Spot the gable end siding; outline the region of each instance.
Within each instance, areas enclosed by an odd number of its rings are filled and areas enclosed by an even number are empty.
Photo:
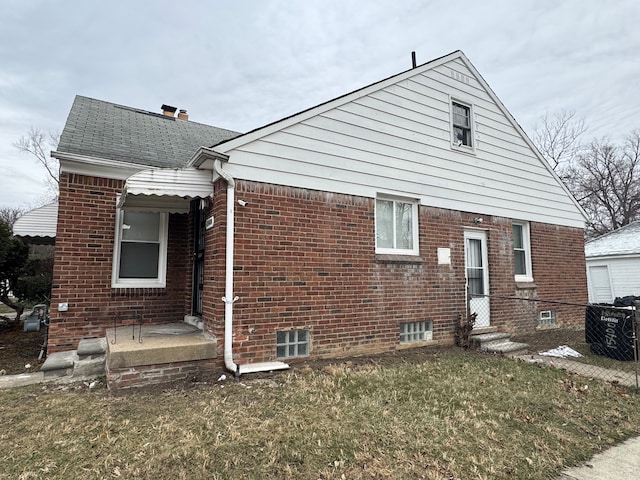
[[[229,172],[237,178],[374,198],[380,192],[419,198],[423,205],[582,228],[584,221],[581,212],[559,182],[531,149],[527,142],[462,61],[455,60],[321,112],[229,151]],[[451,148],[450,103],[453,98],[473,104],[475,154],[467,154]]]

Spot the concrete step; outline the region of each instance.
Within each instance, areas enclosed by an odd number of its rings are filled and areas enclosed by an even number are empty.
[[[493,326],[490,326],[486,327],[474,327],[471,333],[471,335],[478,335],[488,333],[493,333],[498,332],[498,328]]]
[[[96,338],[80,340],[77,351],[78,359],[74,362],[73,377],[87,377],[100,376],[105,374],[105,369],[107,346],[107,340],[104,338]]]
[[[498,340],[500,341],[491,342],[484,344],[482,350],[489,353],[512,354],[520,354],[526,352],[528,348],[528,344],[516,342],[512,342],[511,340]]]
[[[528,346],[527,344],[510,341],[511,335],[507,333],[496,331],[478,333],[474,330],[470,338],[472,347],[480,350],[484,352],[492,353],[507,354],[512,355],[526,353]]]
[[[78,359],[77,350],[70,351],[58,352],[48,355],[41,368],[45,378],[50,377],[71,375],[73,372],[74,364]]]
[[[138,337],[139,333],[136,329],[136,338],[131,338],[129,326],[124,329],[118,328],[117,332],[113,329],[107,330],[107,370],[119,369],[133,367],[215,359],[217,355],[215,340],[210,338],[196,327],[182,322],[162,325],[143,325],[141,338]]]
[[[512,336],[507,333],[494,332],[490,333],[474,334],[474,333],[470,336],[471,344],[474,348],[482,349],[485,344],[502,340],[508,339]]]
[[[107,349],[107,341],[105,337],[101,338],[97,338],[85,339],[80,340],[77,351],[79,359],[84,360],[96,358],[106,355]]]

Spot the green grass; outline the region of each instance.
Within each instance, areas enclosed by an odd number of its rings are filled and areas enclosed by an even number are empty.
[[[277,384],[251,381],[248,375],[242,383],[229,382],[162,391],[137,391],[115,396],[101,389],[60,389],[44,386],[0,391],[0,446],[0,479],[88,479],[103,478],[152,479],[330,479],[416,478],[439,479],[552,479],[562,467],[587,459],[594,453],[640,432],[640,396],[554,370],[490,356],[444,352],[423,363],[355,367],[336,364],[320,369],[303,368],[272,377]]]

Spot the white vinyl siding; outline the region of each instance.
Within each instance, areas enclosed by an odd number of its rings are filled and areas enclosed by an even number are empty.
[[[116,217],[116,231],[112,275],[112,287],[164,287],[166,283],[166,263],[168,226],[167,213],[126,211],[118,209]]]
[[[415,198],[423,205],[582,228],[585,222],[581,212],[545,163],[537,157],[500,105],[460,57],[428,69],[417,68],[386,84],[365,89],[293,117],[260,132],[221,145],[219,149],[230,155],[226,169],[237,178],[374,198],[380,193]],[[463,99],[465,104],[473,105],[473,124],[474,156],[451,148],[451,99]]]

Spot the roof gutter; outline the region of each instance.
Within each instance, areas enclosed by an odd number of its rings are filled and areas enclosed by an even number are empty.
[[[233,305],[240,297],[234,296],[233,285],[233,276],[234,266],[233,262],[234,250],[234,223],[235,181],[233,177],[222,169],[221,158],[215,158],[213,167],[215,172],[227,182],[226,238],[225,275],[225,296],[221,298],[225,305],[224,336],[224,359],[225,367],[237,376],[246,373],[250,373],[284,369],[288,369],[289,365],[282,362],[268,362],[238,365],[233,360]]]

